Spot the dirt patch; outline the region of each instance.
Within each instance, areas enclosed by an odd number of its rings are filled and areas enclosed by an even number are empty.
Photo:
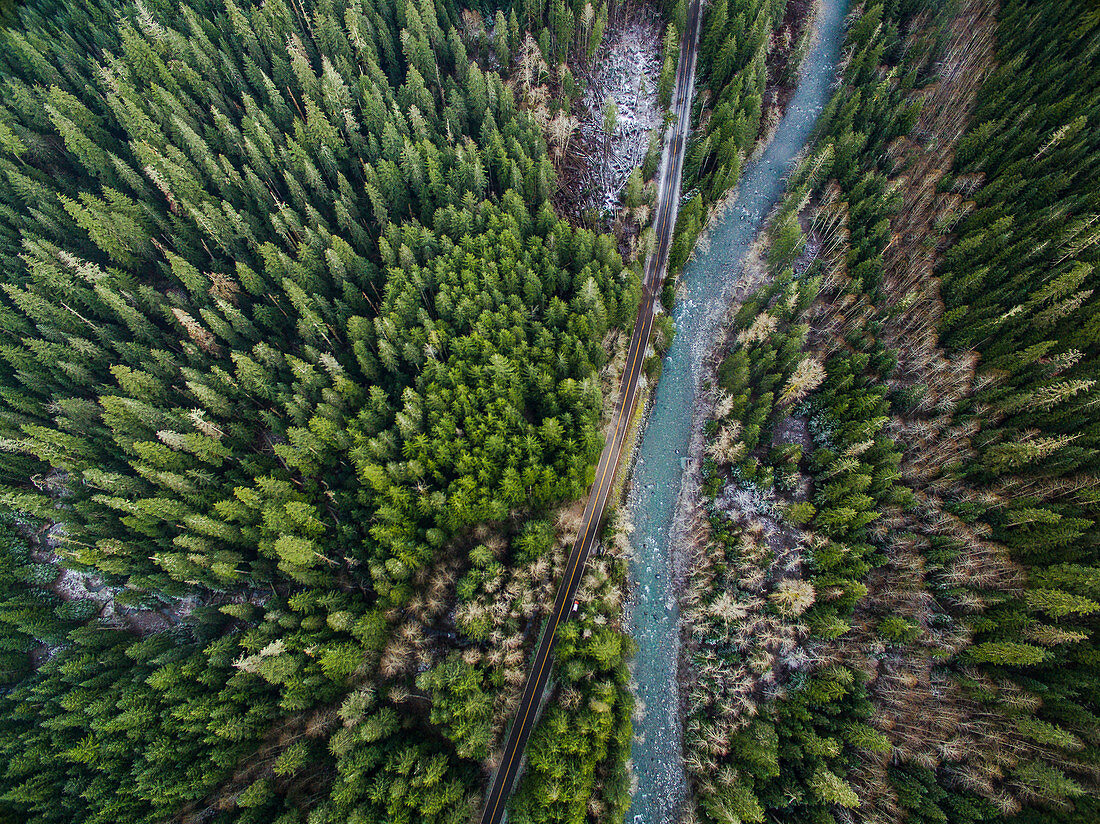
[[[813,447],[808,425],[808,419],[804,416],[787,416],[781,420],[775,429],[773,439],[776,444],[788,443],[801,445],[804,455]]]
[[[802,248],[791,266],[796,277],[801,277],[817,259],[822,249],[822,242],[820,237],[804,224],[802,227],[805,239]]]

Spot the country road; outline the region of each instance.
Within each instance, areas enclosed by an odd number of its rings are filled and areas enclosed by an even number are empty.
[[[637,397],[638,383],[652,327],[655,303],[663,285],[679,201],[684,150],[690,126],[690,115],[701,13],[701,0],[690,0],[686,29],[682,38],[672,100],[675,119],[666,132],[658,180],[655,245],[646,262],[642,286],[642,297],[623,372],[619,398],[613,414],[615,419],[598,462],[578,535],[568,559],[552,610],[539,642],[514,720],[512,724],[480,818],[480,824],[498,824],[504,815],[511,788],[537,715],[540,701],[552,669],[552,656],[558,626],[569,615],[593,543],[597,537],[620,458],[623,444]]]

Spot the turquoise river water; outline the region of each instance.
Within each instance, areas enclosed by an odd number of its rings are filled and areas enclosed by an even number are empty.
[[[848,0],[820,0],[813,42],[803,62],[799,84],[773,138],[762,155],[744,169],[734,204],[710,227],[707,248],[700,248],[684,271],[675,310],[676,336],[664,359],[662,372],[639,445],[628,506],[635,528],[632,538],[636,556],[631,565],[633,595],[628,617],[629,630],[639,648],[632,666],[637,698],[644,708],[636,722],[632,761],[638,785],[624,824],[669,824],[674,821],[685,790],[676,674],[679,645],[679,613],[673,581],[673,555],[670,536],[690,439],[694,403],[702,361],[726,307],[728,287],[737,279],[744,254],[783,192],[786,181],[832,91]]]

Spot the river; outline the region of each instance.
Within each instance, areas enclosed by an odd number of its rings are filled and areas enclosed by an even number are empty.
[[[717,323],[725,311],[727,289],[737,278],[745,252],[782,195],[785,183],[831,92],[843,33],[847,0],[820,0],[813,42],[804,59],[799,84],[771,141],[762,155],[744,169],[735,202],[708,230],[709,243],[698,249],[683,273],[674,314],[676,334],[665,360],[638,449],[628,506],[635,529],[632,538],[636,556],[630,565],[633,595],[627,618],[629,629],[638,646],[632,669],[641,718],[636,718],[632,759],[637,785],[625,824],[669,824],[675,821],[685,790],[676,670],[679,646],[679,612],[673,578],[672,523],[684,476],[683,459],[687,456],[695,397],[702,361],[713,340]]]

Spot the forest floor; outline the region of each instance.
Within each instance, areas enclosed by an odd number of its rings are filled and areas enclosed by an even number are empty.
[[[562,206],[570,212],[594,221],[605,228],[610,226],[620,203],[620,196],[632,171],[644,162],[653,132],[663,124],[664,111],[656,93],[661,64],[661,29],[659,19],[646,6],[626,21],[613,26],[588,67],[577,72],[587,85],[583,97],[575,104],[573,113],[579,123],[569,151],[559,171],[559,196]],[[614,127],[610,135],[605,129],[605,112],[610,103],[615,105]]]

